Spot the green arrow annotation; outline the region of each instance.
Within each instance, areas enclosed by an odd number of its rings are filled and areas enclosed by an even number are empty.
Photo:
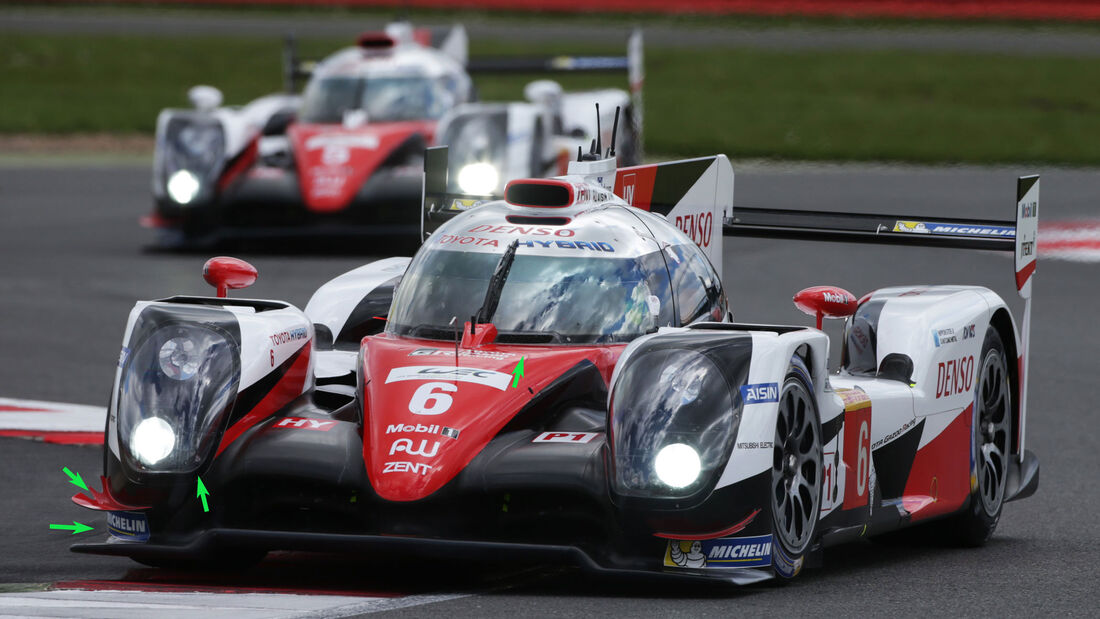
[[[514,377],[512,383],[512,387],[515,388],[518,386],[519,379],[524,376],[524,363],[525,357],[521,357],[521,358],[517,365],[512,372]]]
[[[93,530],[93,527],[74,521],[72,525],[58,524],[51,524],[49,529],[70,530],[74,534],[80,533]]]
[[[77,486],[86,491],[90,491],[88,487],[79,474],[79,473],[72,472],[69,468],[65,467],[63,471],[69,478],[70,483]]]
[[[196,496],[201,499],[203,507],[203,512],[209,512],[209,509],[207,497],[209,493],[202,481],[201,477],[197,477],[197,491]]]

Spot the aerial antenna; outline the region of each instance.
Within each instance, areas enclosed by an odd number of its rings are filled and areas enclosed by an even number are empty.
[[[617,131],[617,127],[619,120],[620,110],[620,106],[616,106],[613,128],[611,136],[611,144],[608,152],[607,157],[615,157],[615,148]]]
[[[594,152],[597,156],[597,160],[599,157],[599,155],[602,151],[601,133],[600,122],[600,115],[599,106],[598,102],[595,104],[597,117],[597,132]]]
[[[579,162],[584,160],[583,159],[582,146],[578,145],[578,157],[577,161]]]

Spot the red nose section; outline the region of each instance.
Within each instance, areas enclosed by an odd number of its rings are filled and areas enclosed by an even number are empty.
[[[817,328],[821,329],[823,317],[838,318],[846,317],[854,314],[857,307],[857,299],[849,292],[841,288],[829,286],[816,286],[801,290],[793,298],[794,303],[801,311],[817,318]]]
[[[258,271],[249,263],[236,258],[222,256],[209,259],[203,266],[203,276],[206,282],[216,288],[218,297],[227,297],[227,289],[241,289],[252,285],[258,277]]]
[[[457,364],[454,343],[394,338],[384,335],[368,337],[364,342],[365,411],[364,438],[364,459],[371,484],[380,497],[392,501],[412,501],[428,497],[458,475],[519,411],[573,367],[589,362],[597,367],[606,382],[623,347],[547,347],[486,345],[459,348]],[[492,329],[491,325],[479,325],[480,332]]]
[[[369,124],[354,128],[332,125],[294,124],[287,131],[292,143],[303,200],[310,211],[323,213],[341,211],[349,205],[358,191],[399,146],[413,135],[419,132],[429,144],[435,128],[435,121],[408,121],[400,122]]]

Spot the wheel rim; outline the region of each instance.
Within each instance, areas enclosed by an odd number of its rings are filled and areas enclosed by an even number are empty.
[[[999,511],[1003,501],[1006,481],[1010,415],[1011,404],[1005,363],[1002,353],[992,349],[983,360],[978,387],[976,422],[977,427],[975,432],[979,458],[978,469],[978,484],[983,508],[989,516],[995,516]]]
[[[792,380],[787,382],[780,400],[773,453],[773,476],[772,507],[777,534],[784,546],[794,554],[801,553],[812,537],[819,509],[822,480],[821,470],[822,450],[816,423],[812,398],[800,381]]]

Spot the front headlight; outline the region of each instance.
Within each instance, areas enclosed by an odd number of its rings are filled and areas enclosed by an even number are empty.
[[[678,489],[689,486],[697,480],[701,469],[701,463],[698,452],[692,446],[682,443],[674,443],[661,448],[654,461],[654,469],[660,481],[672,488]]]
[[[203,115],[180,115],[169,119],[162,134],[158,134],[158,159],[160,163],[157,175],[170,199],[178,205],[190,205],[207,198],[224,165],[226,152],[225,135],[221,125],[216,119]]]
[[[124,368],[118,398],[118,443],[122,448],[123,460],[131,470],[140,473],[187,473],[198,469],[214,447],[232,403],[239,379],[236,349],[225,332],[213,326],[177,322],[154,327],[135,347]]]
[[[178,170],[170,176],[166,186],[167,191],[172,200],[181,205],[185,205],[193,201],[201,188],[201,184],[198,178],[191,172],[187,170]]]
[[[492,195],[498,188],[500,179],[498,171],[492,164],[484,162],[476,162],[464,166],[459,170],[457,181],[462,192],[473,195],[484,196]]]
[[[617,382],[611,401],[610,421],[612,440],[612,486],[619,495],[655,498],[689,498],[713,485],[716,473],[728,457],[740,419],[740,403],[734,399],[729,380],[708,355],[692,350],[680,348],[656,348],[639,351],[629,358]]]
[[[172,453],[175,446],[176,438],[175,431],[168,422],[158,417],[145,418],[139,423],[131,434],[129,448],[138,461],[147,466],[154,466]]]

